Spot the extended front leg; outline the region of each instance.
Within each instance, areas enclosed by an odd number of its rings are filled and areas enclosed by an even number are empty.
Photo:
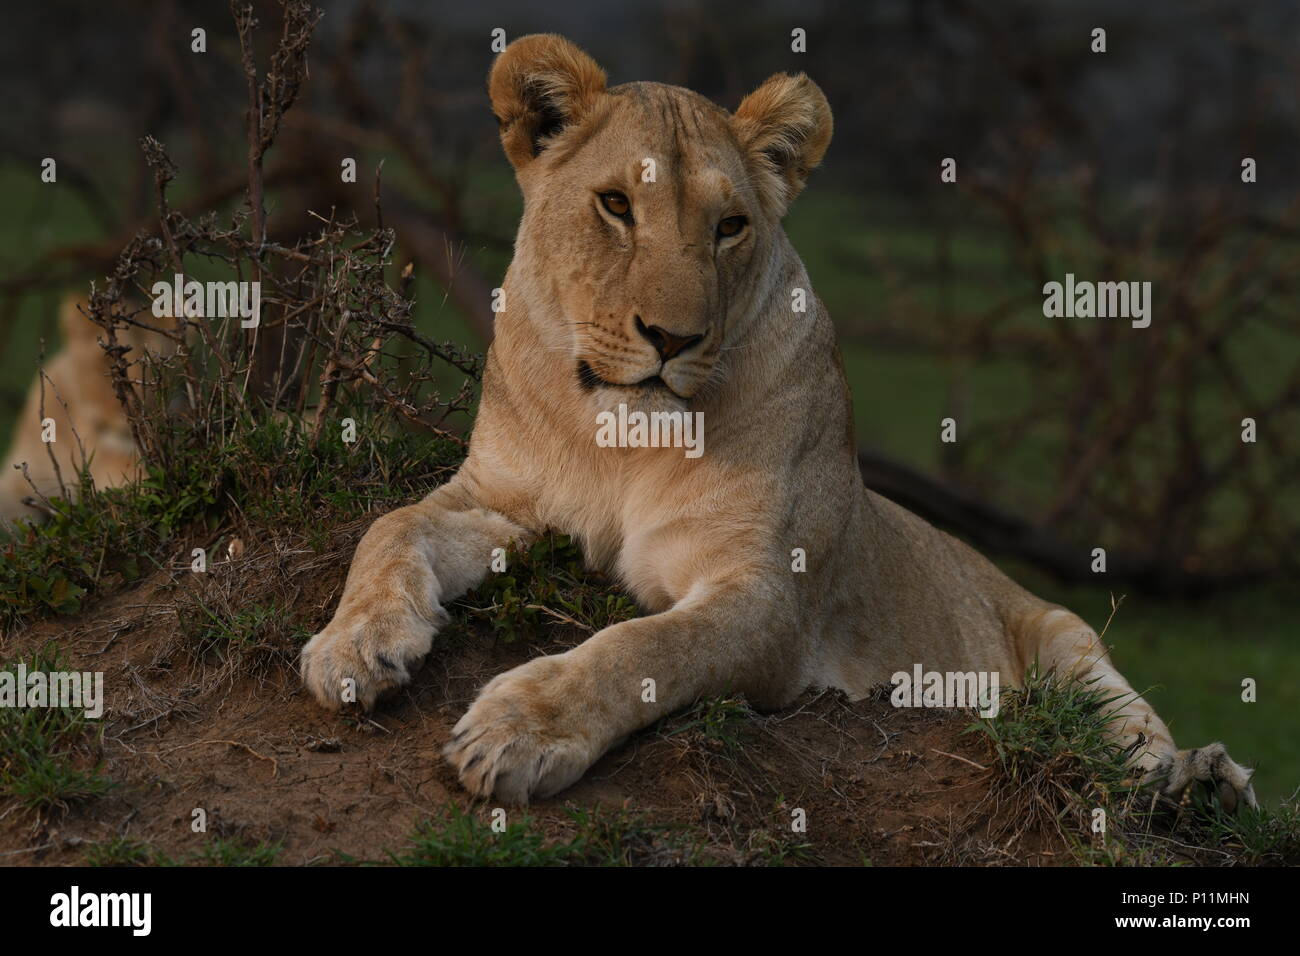
[[[664,613],[611,625],[567,653],[537,658],[491,680],[456,726],[444,752],[471,793],[515,803],[552,795],[576,781],[605,751],[634,731],[704,696],[742,691],[761,706],[779,706],[797,694],[795,633],[785,599],[747,580],[697,584],[682,600]]]
[[[369,709],[383,692],[409,682],[413,669],[431,649],[433,636],[448,622],[444,606],[481,581],[488,570],[493,549],[530,539],[530,533],[501,514],[479,506],[455,478],[417,504],[396,510],[376,520],[358,545],[337,611],[328,625],[304,646],[301,658],[302,679],[319,702],[332,710],[353,701]]]

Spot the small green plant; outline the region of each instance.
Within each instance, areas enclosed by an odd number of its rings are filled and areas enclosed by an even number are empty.
[[[570,844],[581,855],[584,866],[693,865],[701,861],[700,836],[681,826],[668,826],[651,823],[642,816],[626,809],[569,807],[568,812],[576,832]]]
[[[293,610],[276,603],[258,603],[221,614],[196,597],[183,604],[182,627],[186,656],[195,661],[214,661],[224,664],[243,664],[245,671],[259,671],[269,664],[291,664],[302,645],[310,636],[308,630],[298,623]]]
[[[225,867],[264,867],[274,865],[283,849],[279,843],[250,843],[228,838],[216,838],[199,851],[181,861],[181,865]]]
[[[741,749],[744,732],[754,713],[747,701],[738,697],[715,697],[699,700],[683,714],[668,718],[663,736],[668,737],[687,735],[699,739],[710,749],[731,753]]]
[[[1111,734],[1112,705],[1122,702],[1088,682],[1059,677],[1053,671],[1041,672],[1035,661],[1020,687],[1002,691],[999,711],[993,718],[980,718],[966,730],[989,739],[998,769],[990,787],[990,802],[1002,808],[993,821],[990,842],[1017,840],[1023,832],[1034,829],[1057,836],[1082,860],[1100,862],[1125,852],[1125,836],[1150,824],[1126,760],[1126,751]],[[1105,831],[1094,831],[1094,819],[1105,819]]]
[[[391,858],[399,866],[451,866],[474,867],[497,866],[565,866],[583,861],[581,847],[574,844],[548,844],[543,835],[535,830],[528,815],[511,822],[500,832],[454,806],[450,806],[439,820],[425,821],[418,825],[405,850]]]
[[[1068,790],[1091,804],[1130,791],[1124,749],[1109,733],[1114,718],[1108,708],[1122,699],[1107,695],[1092,684],[1070,679],[1061,680],[1053,673],[1039,673],[1036,667],[1027,672],[1022,686],[1002,692],[999,713],[993,718],[978,720],[967,732],[983,733],[990,739],[1007,777],[1014,785],[1046,780],[1058,789]]]
[[[626,810],[568,808],[567,836],[548,839],[529,815],[508,823],[501,831],[450,804],[440,818],[419,823],[405,850],[390,857],[400,866],[579,866],[677,865],[694,863],[699,857],[699,845],[685,829],[652,824]]]
[[[157,847],[141,841],[124,838],[117,838],[90,846],[84,851],[87,865],[105,867],[173,866],[248,867],[273,866],[283,850],[279,843],[251,842],[218,836],[201,849],[190,853],[179,859],[172,857]]]
[[[1238,865],[1300,866],[1300,808],[1293,799],[1276,806],[1263,806],[1255,812],[1240,812],[1234,815],[1227,814],[1216,804],[1206,806],[1190,821],[1191,837],[1199,843],[1229,854],[1233,862]]]
[[[773,867],[781,867],[793,864],[815,864],[818,860],[815,846],[808,842],[798,842],[793,837],[785,835],[778,836],[769,830],[756,829],[749,832],[747,844],[748,860],[746,865],[759,865]]]
[[[114,785],[103,773],[102,767],[91,755],[91,744],[95,737],[90,720],[81,709],[53,707],[0,707],[0,797],[10,798],[26,809],[43,812],[56,808],[65,809],[73,802],[98,796],[108,791]],[[61,671],[66,669],[55,648],[48,646],[22,661],[28,673]],[[20,662],[10,660],[0,670],[14,672]]]
[[[482,584],[461,601],[460,610],[461,618],[487,621],[498,639],[509,642],[538,636],[545,625],[570,626],[591,633],[637,616],[636,606],[626,595],[611,590],[610,582],[601,575],[585,570],[580,550],[569,536],[548,534],[526,549],[512,548],[505,557],[507,571],[490,573]]]
[[[84,854],[87,865],[99,867],[130,867],[166,865],[171,862],[160,850],[145,842],[119,837],[100,843],[92,844],[86,848]]]
[[[228,618],[222,618],[203,606],[208,618],[197,627],[196,642],[196,652],[200,654],[212,653],[223,659],[235,652],[246,650],[256,645],[259,635],[265,628],[282,626],[288,614],[285,609],[274,605],[255,605],[240,610]]]

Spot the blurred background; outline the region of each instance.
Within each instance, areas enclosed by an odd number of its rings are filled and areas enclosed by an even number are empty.
[[[393,271],[414,262],[415,321],[424,334],[481,352],[491,337],[490,293],[507,266],[521,203],[484,94],[493,33],[562,32],[596,57],[614,83],[651,79],[690,87],[731,108],[773,71],[805,71],[824,89],[835,115],[835,137],[824,165],[789,214],[786,225],[839,329],[867,483],[974,543],[1041,595],[1068,604],[1100,628],[1123,597],[1106,635],[1120,669],[1150,697],[1184,747],[1222,739],[1239,760],[1257,765],[1260,796],[1276,800],[1300,786],[1300,658],[1296,556],[1300,542],[1300,196],[1300,5],[1288,2],[1051,0],[879,0],[875,2],[475,2],[321,2],[304,87],[264,162],[269,233],[290,245],[336,214],[374,221],[375,170],[383,160],[383,215],[398,237]],[[162,141],[179,169],[169,199],[188,214],[229,214],[246,202],[246,87],[232,15],[225,3],[160,0],[90,4],[52,0],[8,9],[0,67],[6,99],[0,153],[0,444],[6,443],[41,352],[56,349],[58,303],[108,273],[131,236],[157,228],[155,183],[138,144],[147,133]],[[1154,317],[1146,330],[1117,319],[1045,319],[1042,286],[1069,273],[1084,281],[1151,281]],[[279,35],[280,5],[257,1],[259,55],[265,63]],[[41,183],[42,158],[58,159],[58,183]],[[342,158],[357,159],[357,183],[339,181]],[[940,442],[941,419],[956,419],[958,441]],[[956,159],[957,182],[940,182],[940,162]],[[1095,547],[1107,549],[1107,574],[1090,570]],[[1241,702],[1244,679],[1258,681],[1258,703]],[[1242,442],[1242,419],[1255,419],[1257,442]],[[206,52],[192,52],[193,29],[206,30]],[[806,53],[791,50],[794,29],[806,31]],[[1105,29],[1105,53],[1093,52],[1093,29]],[[1245,159],[1254,160],[1255,182],[1242,182]],[[215,262],[199,278],[229,278]]]

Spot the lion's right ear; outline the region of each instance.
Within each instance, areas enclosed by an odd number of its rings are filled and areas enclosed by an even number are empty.
[[[520,169],[541,153],[549,139],[582,119],[593,107],[606,85],[606,74],[587,54],[565,38],[550,34],[537,34],[523,37],[511,43],[496,59],[489,77],[489,94],[493,111],[499,121],[503,149],[514,168]]]
[[[760,194],[768,199],[781,215],[803,188],[810,173],[821,161],[832,138],[833,122],[830,108],[825,96],[816,84],[801,72],[797,75],[775,74],[743,100],[735,112],[732,122],[738,140],[758,160]]]

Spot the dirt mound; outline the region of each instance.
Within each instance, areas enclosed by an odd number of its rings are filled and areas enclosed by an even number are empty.
[[[556,652],[588,636],[562,623],[533,640],[504,643],[464,621],[442,637],[412,685],[370,714],[326,714],[302,690],[292,665],[303,640],[329,618],[365,520],[329,533],[309,548],[303,540],[248,536],[204,574],[191,574],[185,553],[135,586],[108,595],[77,616],[43,621],[5,640],[4,659],[29,654],[53,640],[69,669],[105,672],[106,704],[96,754],[115,785],[108,794],[43,813],[0,805],[0,856],[16,864],[83,864],[93,848],[121,838],[150,845],[171,860],[192,860],[212,839],[281,846],[276,862],[291,864],[385,860],[404,849],[416,825],[458,807],[487,822],[495,807],[471,803],[439,753],[452,727],[486,679],[539,653]],[[990,751],[978,735],[967,734],[970,714],[893,708],[883,692],[853,704],[835,692],[810,693],[785,712],[758,716],[739,700],[713,700],[644,731],[604,757],[575,787],[526,811],[528,827],[554,841],[572,837],[584,807],[632,821],[618,853],[625,862],[818,863],[832,864],[1041,863],[1062,859],[1064,849],[1022,832],[1008,845],[988,845]],[[192,829],[196,809],[206,815],[207,832]],[[523,809],[506,808],[508,820],[526,819]]]

